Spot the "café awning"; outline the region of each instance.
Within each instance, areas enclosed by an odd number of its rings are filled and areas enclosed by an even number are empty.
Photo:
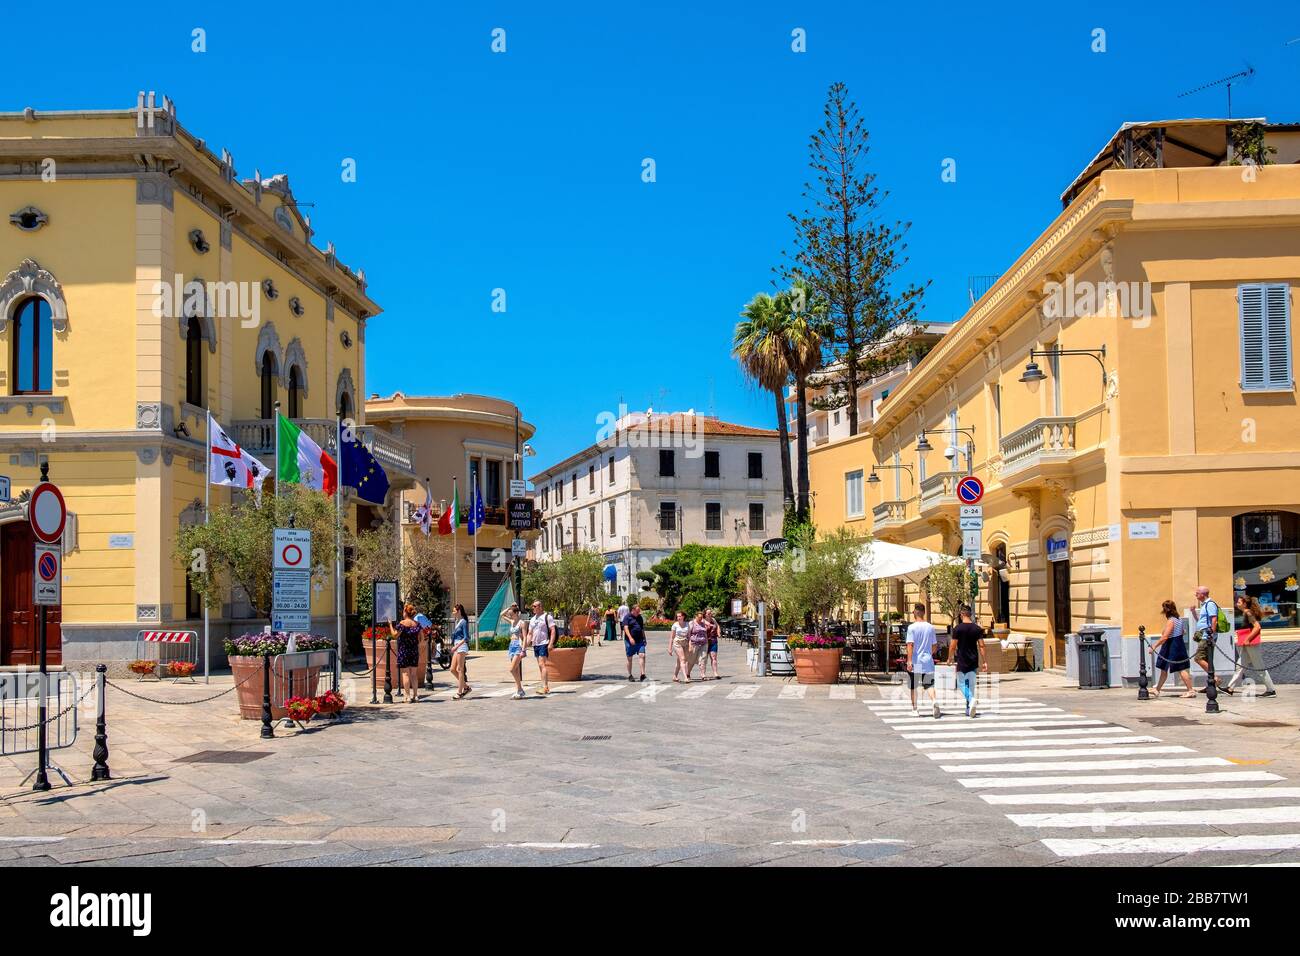
[[[961,559],[938,552],[876,540],[863,547],[858,560],[857,575],[860,581],[900,578],[916,583],[925,578],[934,565],[942,563],[959,563]]]

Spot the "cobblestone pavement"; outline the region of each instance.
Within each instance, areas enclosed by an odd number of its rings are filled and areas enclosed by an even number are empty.
[[[914,716],[899,687],[888,683],[804,687],[782,678],[757,679],[746,671],[743,648],[724,643],[722,680],[674,685],[664,635],[652,635],[648,681],[628,684],[620,645],[589,650],[586,679],[537,697],[534,661],[526,661],[529,698],[513,701],[501,653],[472,659],[473,697],[453,701],[448,673],[438,673],[438,689],[418,702],[369,706],[369,679],[345,678],[348,718],[258,739],[259,723],[239,720],[233,694],[185,707],[138,700],[110,687],[108,701],[112,782],[89,784],[94,700],[88,701],[76,747],[54,753],[75,784],[37,795],[20,785],[35,757],[0,758],[0,865],[104,864],[179,865],[290,865],[305,858],[341,865],[544,864],[665,865],[1300,865],[1300,688],[1284,686],[1278,698],[1223,698],[1223,713],[1206,716],[1203,699],[1138,701],[1132,690],[1079,691],[1052,674],[1004,675],[985,694],[980,719],[965,719],[959,700],[946,699],[944,717]],[[198,700],[230,687],[228,675],[205,685],[114,681],[120,688],[170,702]],[[231,763],[185,760],[208,750]]]

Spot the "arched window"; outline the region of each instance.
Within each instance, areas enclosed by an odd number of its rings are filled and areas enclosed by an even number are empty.
[[[338,414],[340,418],[346,421],[352,417],[351,399],[348,393],[344,390],[339,397]]]
[[[52,342],[53,330],[50,306],[43,298],[30,297],[19,304],[14,313],[14,326],[11,381],[13,394],[47,394],[51,391],[52,375]]]
[[[274,417],[276,396],[276,363],[273,354],[269,350],[263,353],[261,364],[261,418],[268,421]]]
[[[200,320],[196,317],[191,317],[188,321],[186,336],[186,403],[196,407],[206,407],[203,377],[203,338]]]
[[[1259,511],[1236,516],[1233,520],[1232,555],[1234,598],[1245,593],[1257,599],[1264,613],[1261,624],[1264,628],[1300,628],[1297,612],[1297,596],[1300,592],[1300,515],[1284,511]],[[1226,601],[1222,606],[1227,611]]]
[[[300,375],[298,367],[295,365],[290,367],[288,379],[288,403],[287,416],[292,419],[298,419],[302,417]]]

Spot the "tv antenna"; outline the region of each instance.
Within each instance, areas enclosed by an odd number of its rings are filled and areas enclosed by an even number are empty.
[[[1183,98],[1199,92],[1219,86],[1225,86],[1227,94],[1227,117],[1232,119],[1232,111],[1231,92],[1234,81],[1247,82],[1256,72],[1252,66],[1247,65],[1246,69],[1233,74],[1205,84],[1178,94],[1178,98]]]

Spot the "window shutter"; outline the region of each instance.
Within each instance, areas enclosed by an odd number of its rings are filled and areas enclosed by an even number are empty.
[[[1285,284],[1270,284],[1263,288],[1265,325],[1266,361],[1265,373],[1268,387],[1278,389],[1290,389],[1293,383],[1292,377],[1289,287]]]
[[[1264,366],[1264,320],[1263,287],[1242,285],[1238,288],[1240,329],[1241,365],[1241,387],[1245,390],[1264,388],[1265,377]]]
[[[78,549],[78,525],[76,513],[67,512],[65,525],[61,543],[61,552],[64,557]]]

